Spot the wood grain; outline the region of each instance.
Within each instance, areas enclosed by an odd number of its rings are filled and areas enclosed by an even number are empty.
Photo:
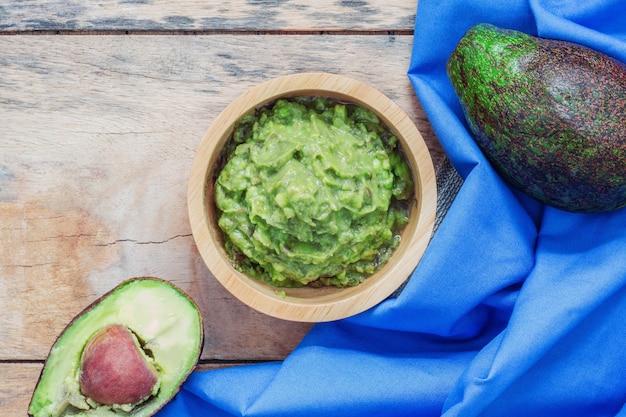
[[[280,75],[304,71],[329,71],[364,81],[382,91],[404,109],[421,130],[437,162],[442,155],[406,76],[412,41],[411,36],[259,36],[216,35],[206,36],[0,36],[0,241],[0,323],[0,360],[41,360],[65,324],[86,305],[128,277],[150,275],[170,280],[192,295],[204,313],[206,340],[203,358],[272,360],[286,356],[310,326],[278,320],[257,313],[230,296],[215,280],[198,255],[191,235],[186,206],[187,179],[195,151],[212,120],[230,101],[255,84]]]
[[[0,324],[0,416],[24,415],[47,352],[62,328],[87,305],[128,277],[150,275],[170,280],[190,294],[202,311],[205,327],[205,342],[200,370],[249,362],[279,360],[292,352],[311,325],[280,320],[257,312],[235,299],[217,282],[200,257],[191,234],[186,203],[187,180],[195,153],[205,132],[221,110],[247,89],[271,78],[301,72],[319,71],[345,75],[376,87],[400,106],[420,129],[437,167],[444,156],[407,78],[417,0],[228,0],[202,1],[126,0],[89,2],[50,0],[0,1],[0,36],[0,47]],[[49,36],[54,33],[77,33],[91,36]],[[133,36],[99,36],[105,33]],[[198,33],[203,36],[171,36]]]
[[[200,31],[232,30],[241,31],[333,31],[337,30],[396,31],[409,31],[413,29],[417,0],[321,0],[313,2],[305,0],[216,0],[210,1],[186,0],[174,2],[162,0],[126,0],[86,2],[74,0],[31,0],[17,1],[3,0],[0,4],[0,31],[24,31],[43,30],[47,31],[104,30],[143,31],[165,30]]]
[[[43,365],[36,363],[6,363],[0,362],[0,375],[3,375],[0,379],[0,416],[26,416],[31,397]]]

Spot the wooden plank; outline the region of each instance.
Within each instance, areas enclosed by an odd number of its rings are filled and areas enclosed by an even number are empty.
[[[187,0],[176,2],[161,0],[132,0],[83,2],[75,0],[34,0],[16,1],[4,0],[0,2],[0,31],[61,30],[242,30],[249,31],[348,30],[405,31],[413,29],[417,0],[321,0],[313,2],[305,0],[270,0],[266,1],[222,0],[209,1]]]
[[[43,365],[36,363],[4,363],[0,362],[0,375],[3,375],[0,379],[0,416],[26,416],[31,397]]]
[[[205,36],[0,36],[0,242],[0,360],[43,360],[56,336],[73,316],[119,282],[133,276],[156,276],[173,281],[196,300],[204,315],[206,340],[202,358],[270,360],[282,358],[294,348],[311,325],[276,320],[254,311],[233,298],[216,281],[198,256],[188,224],[186,201],[187,178],[195,150],[210,123],[227,104],[250,87],[273,77],[301,71],[325,71],[346,75],[378,88],[406,111],[424,135],[437,164],[443,155],[406,76],[412,45],[412,36],[269,36],[217,35]]]

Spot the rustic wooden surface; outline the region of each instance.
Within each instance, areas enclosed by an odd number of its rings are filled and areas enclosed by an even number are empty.
[[[150,31],[167,30],[190,31],[315,31],[323,30],[340,31],[411,31],[413,27],[417,2],[413,0],[318,0],[314,1],[304,0],[183,0],[174,2],[165,0],[127,0],[86,2],[77,0],[1,0],[0,5],[0,29],[4,31],[55,30],[94,30]]]
[[[231,101],[247,89],[273,77],[307,71],[323,71],[345,75],[372,85],[397,103],[419,127],[437,164],[442,160],[442,152],[406,76],[411,50],[416,1],[256,1],[176,2],[127,0],[116,2],[38,1],[0,2],[0,376],[0,416],[24,416],[41,367],[56,336],[77,313],[120,282],[133,276],[155,276],[170,280],[190,294],[203,312],[206,338],[200,364],[203,369],[253,361],[281,360],[296,346],[311,325],[274,319],[248,308],[225,291],[206,268],[195,247],[188,222],[186,200],[188,174],[198,144],[213,119]]]

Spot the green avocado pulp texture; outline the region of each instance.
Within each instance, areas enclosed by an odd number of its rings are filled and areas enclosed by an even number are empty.
[[[320,286],[355,286],[383,266],[399,243],[401,229],[408,222],[409,202],[413,195],[413,180],[396,138],[373,113],[360,106],[320,97],[301,97],[290,99],[281,99],[242,118],[238,123],[217,167],[219,173],[215,183],[215,200],[219,213],[219,225],[225,236],[225,245],[236,268],[252,276],[279,287]]]

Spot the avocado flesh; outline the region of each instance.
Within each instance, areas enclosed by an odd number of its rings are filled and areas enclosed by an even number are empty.
[[[72,321],[61,334],[51,349],[30,403],[29,415],[35,417],[80,416],[121,416],[128,415],[144,417],[152,415],[174,396],[182,383],[194,368],[201,352],[203,339],[202,319],[197,307],[188,296],[168,282],[153,278],[136,278],[124,282],[90,306]],[[153,362],[159,373],[158,390],[149,398],[136,404],[125,404],[109,406],[99,404],[81,394],[79,386],[81,354],[91,337],[101,329],[113,324],[122,324],[134,333],[141,342],[143,349]]]
[[[506,181],[531,196],[549,205],[572,212],[600,212],[618,209],[626,205],[626,69],[623,63],[598,52],[574,43],[535,37],[521,32],[499,28],[488,24],[477,24],[465,34],[448,60],[447,72],[459,99],[468,124],[479,147]]]

